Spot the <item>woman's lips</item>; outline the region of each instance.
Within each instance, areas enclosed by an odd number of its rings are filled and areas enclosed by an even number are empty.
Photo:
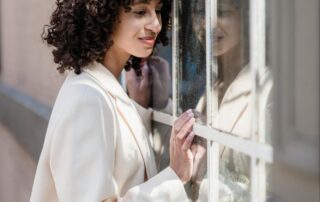
[[[217,36],[213,38],[214,39],[212,40],[217,42],[222,40],[223,38],[223,36]]]
[[[153,37],[143,37],[139,38],[140,41],[149,46],[154,46],[155,42],[155,38]]]

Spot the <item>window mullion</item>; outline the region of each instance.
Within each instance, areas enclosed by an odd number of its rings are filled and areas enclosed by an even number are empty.
[[[206,95],[207,127],[211,127],[213,125],[216,114],[217,116],[218,106],[218,97],[214,90],[214,79],[217,78],[217,64],[216,60],[213,55],[213,40],[214,28],[216,24],[217,20],[217,0],[206,0],[205,2],[206,12],[205,20],[206,22],[206,79]],[[211,141],[207,141],[208,154],[207,157],[207,169],[209,186],[208,193],[208,202],[219,202],[219,143]]]
[[[172,112],[173,120],[175,120],[177,116],[178,102],[179,102],[178,97],[178,80],[179,76],[178,71],[179,73],[178,68],[181,68],[180,65],[179,42],[179,19],[179,4],[182,4],[181,0],[174,0],[173,3],[173,21],[172,19],[173,25],[172,48]]]
[[[251,73],[252,95],[252,100],[253,106],[251,120],[252,124],[251,133],[251,140],[261,143],[265,143],[265,133],[263,129],[259,124],[259,89],[259,70],[265,67],[266,63],[265,54],[265,36],[266,32],[265,27],[265,13],[266,11],[265,0],[258,1],[256,0],[250,0],[250,67]],[[265,162],[259,159],[255,156],[251,156],[251,201],[264,201],[266,193],[266,185],[265,183],[266,179]]]

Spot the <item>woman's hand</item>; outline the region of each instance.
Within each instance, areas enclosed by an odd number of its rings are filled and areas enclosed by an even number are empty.
[[[141,65],[142,75],[142,77],[137,77],[137,76],[135,72],[131,67],[130,71],[126,72],[126,83],[129,96],[134,100],[140,105],[146,108],[148,108],[150,103],[151,95],[151,75],[150,77],[151,71],[147,64],[145,60]]]
[[[145,108],[152,107],[158,109],[163,109],[166,105],[168,101],[169,97],[170,79],[169,66],[168,62],[164,59],[157,56],[153,56],[142,62],[142,78],[137,77],[133,69],[126,73],[126,78],[127,88],[129,96],[139,104]]]
[[[170,167],[174,170],[181,180],[184,183],[188,182],[191,178],[193,173],[194,157],[193,153],[190,148],[195,135],[193,131],[192,132],[192,127],[195,122],[194,113],[193,115],[192,110],[188,110],[181,115],[175,122],[172,128],[171,136],[170,141]]]
[[[170,82],[171,78],[170,79],[169,63],[164,59],[158,56],[153,56],[148,59],[148,66],[149,66],[152,73],[152,102],[151,104],[153,108],[158,109],[164,109],[167,104],[169,97]]]

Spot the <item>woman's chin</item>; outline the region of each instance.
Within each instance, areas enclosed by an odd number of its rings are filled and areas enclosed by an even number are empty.
[[[134,56],[140,58],[145,58],[149,57],[152,53],[154,51],[150,50],[152,51],[146,51],[139,53],[131,54]]]

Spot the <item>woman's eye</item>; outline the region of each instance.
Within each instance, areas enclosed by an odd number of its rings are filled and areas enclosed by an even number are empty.
[[[157,14],[161,14],[161,9],[157,9],[156,12]]]
[[[142,10],[138,11],[134,11],[135,14],[139,16],[142,16],[146,14],[146,11],[145,10]]]

